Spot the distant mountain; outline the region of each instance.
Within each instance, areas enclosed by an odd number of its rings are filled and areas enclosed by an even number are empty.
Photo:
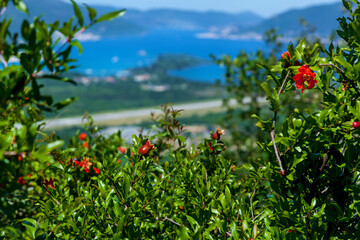
[[[256,32],[263,33],[267,30],[271,28],[277,28],[279,33],[289,36],[297,35],[305,29],[301,26],[300,19],[302,16],[307,22],[316,27],[316,32],[321,36],[327,36],[331,34],[331,32],[337,29],[339,25],[336,19],[344,15],[342,11],[342,4],[338,3],[333,4],[321,5],[306,8],[302,9],[296,9],[287,11],[265,20],[258,24],[253,28],[246,30],[251,31],[256,28]]]
[[[208,37],[223,38],[229,36],[244,35],[260,37],[265,31],[271,28],[277,28],[279,33],[289,36],[299,35],[304,29],[301,25],[299,19],[302,17],[308,22],[316,27],[318,35],[327,36],[334,30],[338,28],[337,18],[343,16],[341,4],[337,3],[335,4],[321,5],[307,8],[290,10],[267,19],[251,12],[244,12],[235,14],[213,11],[201,12],[170,9],[160,9],[144,11],[133,9],[127,9],[127,13],[122,17],[109,22],[103,22],[90,28],[87,32],[103,37],[115,37],[127,35],[136,35],[143,34],[154,29],[167,29],[198,30],[206,33],[201,36]],[[51,23],[56,20],[65,21],[74,15],[70,1],[62,0],[24,0],[30,9],[30,17],[25,14],[20,12],[13,7],[9,7],[6,14],[13,18],[12,28],[18,31],[23,18],[32,18],[35,16],[39,16]],[[105,6],[94,6],[99,15],[112,11],[118,10],[118,8]],[[80,5],[84,9],[83,13],[87,16],[87,12],[84,6]]]
[[[27,15],[19,11],[12,6],[12,4],[9,4],[10,6],[6,12],[8,16],[13,18],[12,27],[13,29],[18,30],[21,25],[21,23],[24,18],[31,19],[35,16],[40,16],[48,22],[53,22],[59,20],[60,22],[67,21],[74,15],[72,5],[70,1],[66,2],[59,0],[25,0],[25,2],[29,8],[30,16]],[[105,36],[112,37],[126,35],[138,34],[145,31],[143,27],[128,21],[122,18],[119,18],[109,22],[105,22],[95,25],[89,29],[88,33],[89,32]],[[98,11],[98,15],[106,13],[112,11],[119,10],[119,9],[107,7],[99,7]],[[82,7],[85,20],[87,18],[87,12],[85,8],[86,7]]]
[[[160,9],[145,11],[141,11],[133,9],[129,9],[126,15],[124,15],[124,19],[149,29],[156,28],[167,28],[190,29],[199,29],[204,30],[213,27],[223,27],[240,25],[248,27],[260,23],[264,18],[252,12],[245,12],[234,14],[212,11],[203,12],[191,11],[168,9]]]
[[[248,27],[261,22],[264,19],[260,16],[250,12],[246,12],[235,14],[214,11],[202,12],[167,9],[159,9],[146,11],[142,11],[134,9],[127,9],[127,13],[122,17],[109,22],[103,22],[92,27],[87,31],[107,37],[114,37],[118,36],[140,34],[153,29],[169,28],[176,29],[192,29],[205,30],[214,27],[222,27],[235,26]],[[44,19],[51,22],[57,20],[63,21],[67,20],[73,15],[72,6],[69,1],[55,0],[25,0],[30,12],[30,18],[36,16],[40,16]],[[24,14],[18,11],[13,7],[9,7],[6,14],[13,17],[13,28],[19,29],[22,19],[29,18]],[[118,10],[118,8],[105,6],[93,6],[97,11],[99,15],[112,11]],[[84,7],[84,15],[88,15]]]

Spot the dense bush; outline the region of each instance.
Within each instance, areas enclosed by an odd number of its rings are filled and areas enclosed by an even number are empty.
[[[244,154],[226,155],[234,146],[224,144],[221,130],[214,131],[197,146],[188,146],[180,118],[181,111],[164,106],[162,115],[157,116],[158,128],[152,136],[133,135],[131,145],[126,145],[119,132],[110,136],[102,136],[99,128],[94,126],[90,116],[85,116],[85,128],[70,139],[67,146],[53,134],[48,135],[42,132],[42,111],[64,107],[71,99],[53,105],[51,96],[42,96],[37,78],[52,78],[66,82],[72,80],[61,78],[58,74],[71,68],[68,56],[73,46],[79,46],[73,36],[96,22],[120,16],[120,11],[96,18],[95,10],[88,7],[90,25],[84,25],[80,10],[73,1],[77,23],[74,27],[71,20],[60,28],[58,23],[48,24],[36,18],[33,24],[24,22],[21,31],[22,42],[7,29],[11,21],[2,20],[0,36],[3,68],[1,72],[0,163],[3,170],[0,179],[1,216],[0,237],[7,239],[99,239],[103,238],[128,239],[298,239],[356,239],[359,235],[359,129],[360,124],[359,55],[360,36],[358,32],[360,12],[359,3],[354,0],[352,6],[347,0],[343,2],[350,15],[339,19],[341,29],[337,33],[343,40],[342,47],[331,44],[326,48],[319,44],[309,45],[303,40],[296,45],[289,44],[287,51],[277,58],[278,62],[258,53],[254,61],[244,53],[234,60],[227,58],[218,61],[227,65],[228,83],[238,72],[240,81],[229,88],[244,106],[242,121],[248,121],[251,116],[257,121],[256,125],[261,131],[255,137],[250,134],[239,135],[238,148],[243,141],[246,148],[241,148]],[[51,36],[55,31],[59,31],[68,39],[61,48]],[[257,100],[261,87],[266,98],[266,103]],[[11,56],[20,59],[20,64],[8,64]],[[247,171],[246,177],[239,177],[240,168]],[[22,2],[13,0],[18,7],[25,9]],[[253,125],[249,122],[247,131],[254,132]],[[250,103],[244,103],[244,97],[250,97]],[[238,160],[247,162],[237,167]]]

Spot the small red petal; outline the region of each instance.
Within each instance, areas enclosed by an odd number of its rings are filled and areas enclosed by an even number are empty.
[[[87,134],[86,133],[82,133],[79,135],[79,139],[82,141],[85,141],[87,137]]]

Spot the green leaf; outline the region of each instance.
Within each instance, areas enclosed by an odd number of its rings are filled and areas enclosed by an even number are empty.
[[[42,75],[37,78],[42,79],[53,79],[58,80],[64,82],[70,83],[74,85],[77,85],[77,83],[73,80],[69,78],[65,77],[61,77],[56,75],[51,74],[49,75],[44,74],[46,75]]]
[[[80,9],[74,0],[71,0],[71,2],[72,2],[75,15],[76,16],[81,27],[84,25],[83,18],[82,14]]]
[[[232,238],[235,240],[239,239],[239,235],[237,231],[235,222],[233,221],[230,226]]]
[[[21,28],[21,33],[22,37],[26,40],[28,40],[29,32],[30,25],[28,21],[26,20],[25,19],[22,23]]]
[[[82,46],[78,40],[72,40],[70,43],[70,45],[78,48],[79,54],[82,54],[83,50]]]
[[[68,98],[62,101],[55,104],[54,106],[57,110],[63,108],[68,105],[72,103],[76,100],[77,100],[77,97],[71,97],[73,98]]]
[[[96,10],[94,8],[90,7],[89,6],[85,4],[88,11],[88,16],[89,14],[90,21],[93,21],[97,14]]]
[[[261,85],[261,86],[265,92],[265,93],[267,97],[272,96],[272,92],[270,87],[268,83],[267,82],[263,82]]]
[[[95,23],[98,23],[104,21],[109,21],[122,16],[127,12],[125,11],[127,10],[123,9],[121,10],[120,10],[108,13],[104,15],[103,15],[96,20],[95,19]]]
[[[277,93],[274,88],[274,91],[271,90],[270,86],[267,82],[263,82],[261,85],[261,86],[265,92],[266,96],[267,96],[267,100],[269,100],[271,104],[271,110],[274,111],[278,111],[280,107],[279,104],[279,97]]]
[[[261,119],[256,114],[252,114],[251,116],[252,118],[256,118],[258,119],[258,123],[257,121],[256,126],[260,128],[261,130],[269,132],[273,129],[273,124],[271,120],[265,121]]]
[[[296,48],[296,50],[301,56],[306,46],[306,42],[305,39],[302,39],[299,43]],[[299,59],[301,59],[300,57]]]
[[[351,76],[351,74],[349,74],[354,72],[353,67],[350,63],[345,60],[343,56],[337,56],[333,58],[335,59],[334,60],[338,63],[344,67],[346,74],[347,75]]]
[[[189,239],[188,231],[186,227],[183,225],[181,225],[179,235],[179,239],[181,240],[185,240]]]
[[[26,224],[30,223],[35,227],[39,226],[38,225],[36,221],[36,220],[28,218],[24,218],[20,220],[21,222]]]
[[[226,201],[230,206],[231,200],[231,193],[227,185],[225,188],[225,197]]]
[[[30,13],[28,11],[28,9],[26,5],[23,1],[18,1],[16,4],[16,8],[23,12],[28,13],[26,14]]]
[[[123,187],[124,197],[127,198],[128,196],[128,192],[129,194],[131,184],[130,181],[129,177],[126,174],[123,180]]]
[[[179,140],[179,145],[182,145],[180,144],[181,142],[183,146],[186,146],[187,141],[186,143],[186,138],[183,136],[178,135],[178,136],[175,137]]]
[[[191,224],[194,231],[195,232],[197,228],[201,227],[200,226],[197,221],[193,218],[191,216],[187,215],[187,217],[186,215],[187,219],[190,223]]]
[[[47,144],[46,150],[49,152],[53,150],[62,146],[62,144],[63,146],[65,142],[62,140],[57,140],[57,141]]]
[[[350,3],[345,0],[342,0],[342,2],[344,6],[348,11],[352,12],[351,6]]]
[[[218,199],[220,202],[223,208],[226,209],[229,205],[230,203],[226,201],[225,196],[222,192],[219,197],[218,198]]]
[[[312,210],[313,208],[314,210],[315,205],[316,207],[316,201],[317,203],[316,198],[313,198],[311,202],[311,206],[310,204]]]
[[[67,222],[73,229],[75,232],[79,232],[79,229],[74,222],[70,219],[68,219]]]
[[[30,225],[26,223],[22,222],[22,225],[25,226],[27,234],[28,233],[34,240],[35,238],[36,227]],[[37,226],[36,224],[35,226]]]

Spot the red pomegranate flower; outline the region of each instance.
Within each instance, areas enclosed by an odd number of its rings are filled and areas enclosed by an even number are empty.
[[[209,151],[213,151],[214,149],[214,148],[211,143],[208,143],[209,147]]]
[[[119,150],[122,154],[125,154],[126,152],[126,148],[122,146],[121,147],[120,145]]]
[[[290,60],[291,58],[291,56],[289,52],[287,51],[285,52],[283,52],[281,56],[282,60],[284,57],[285,59],[287,55]]]
[[[304,65],[299,68],[299,73],[294,76],[293,79],[295,82],[295,84],[297,89],[302,89],[302,93],[303,93],[305,89],[312,89],[318,81],[316,79],[316,73],[313,72],[308,66],[309,65]]]
[[[97,175],[100,173],[100,172],[98,168],[93,167],[94,170]]]
[[[50,180],[45,179],[45,182],[41,182],[46,186],[46,190],[48,193],[48,188],[49,186],[54,189],[55,189],[54,183],[54,179],[50,178]]]
[[[84,168],[84,172],[88,173],[89,172],[89,168],[92,164],[93,163],[89,162],[89,158],[85,158],[85,156],[83,159],[79,164],[80,167]]]
[[[19,184],[24,185],[26,184],[26,181],[24,180],[24,176],[20,176],[17,181]]]
[[[87,134],[86,133],[82,133],[79,135],[79,139],[82,141],[85,141],[87,137]]]
[[[89,148],[89,146],[87,142],[85,142],[81,145],[85,148]]]

